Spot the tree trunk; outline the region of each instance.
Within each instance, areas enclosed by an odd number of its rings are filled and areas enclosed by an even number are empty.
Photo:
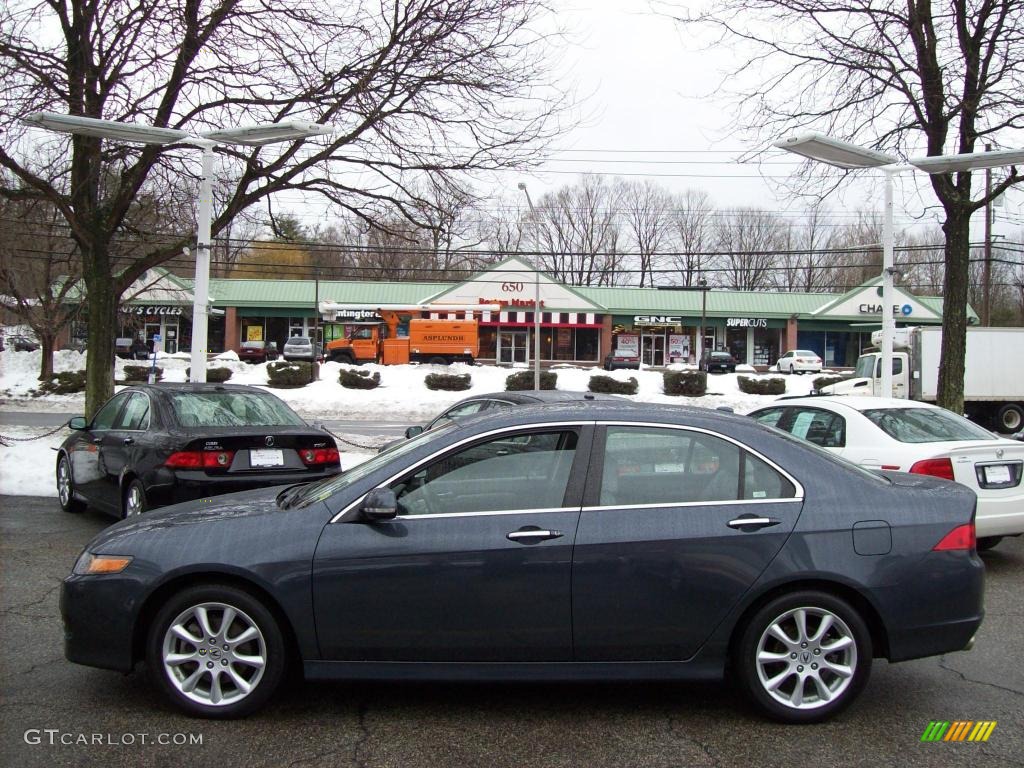
[[[88,318],[86,373],[86,417],[91,418],[104,402],[113,395],[116,324],[119,293],[111,277],[110,268],[105,254],[91,258],[84,273]]]
[[[969,270],[969,213],[952,213],[947,211],[947,218],[943,226],[946,237],[945,254],[945,270],[943,290],[943,329],[937,395],[938,405],[961,415],[964,411],[964,386]]]
[[[41,355],[41,365],[38,379],[41,381],[48,381],[53,378],[53,354],[55,342],[55,336],[51,333],[42,333],[36,331],[40,343]]]

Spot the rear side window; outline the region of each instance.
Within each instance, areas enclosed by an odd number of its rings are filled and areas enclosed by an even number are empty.
[[[183,427],[226,426],[306,426],[305,422],[285,404],[273,396],[254,392],[224,392],[179,392],[171,395],[171,404],[177,421]]]
[[[740,499],[772,499],[792,497],[796,492],[794,486],[774,469],[734,443],[702,432],[648,427],[608,427],[603,468],[598,504],[602,506],[658,505],[701,502],[710,503],[734,501]]]
[[[778,427],[784,412],[783,408],[773,408],[753,415],[753,418],[760,423],[769,426]]]
[[[149,429],[150,420],[150,404],[149,399],[145,394],[135,393],[128,402],[118,418],[114,429],[138,431]]]
[[[795,436],[825,448],[836,448],[845,446],[845,419],[840,415],[820,409],[792,408],[791,417],[787,419],[782,428]]]

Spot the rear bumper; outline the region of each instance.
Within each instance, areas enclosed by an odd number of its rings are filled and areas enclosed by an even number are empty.
[[[979,495],[978,499],[976,517],[976,532],[978,537],[986,537],[1012,535],[1024,533],[1024,492],[1020,496],[1003,499],[995,499],[985,498]]]

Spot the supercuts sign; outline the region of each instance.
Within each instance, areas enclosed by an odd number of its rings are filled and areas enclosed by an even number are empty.
[[[727,318],[726,323],[726,327],[743,328],[767,328],[767,318]]]
[[[125,314],[141,316],[157,316],[161,315],[168,316],[179,316],[183,314],[183,309],[181,306],[161,305],[139,305],[137,306],[122,307],[120,311]]]
[[[675,326],[682,325],[683,321],[682,316],[644,315],[638,315],[633,318],[634,326]]]

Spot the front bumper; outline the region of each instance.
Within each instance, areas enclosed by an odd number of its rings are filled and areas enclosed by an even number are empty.
[[[60,608],[64,630],[65,658],[74,663],[124,672],[130,672],[134,665],[133,640],[133,627],[141,602],[141,590],[137,581],[124,575],[90,576],[71,575],[63,582],[60,600]]]

